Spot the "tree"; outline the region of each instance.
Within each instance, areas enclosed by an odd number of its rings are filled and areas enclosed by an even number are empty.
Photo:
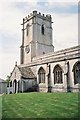
[[[6,79],[7,85],[7,87],[9,87],[10,77],[8,74]]]

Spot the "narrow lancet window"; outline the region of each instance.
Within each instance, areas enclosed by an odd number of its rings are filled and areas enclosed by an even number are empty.
[[[38,72],[39,78],[39,83],[45,83],[45,70],[41,67]]]
[[[42,28],[42,35],[44,35],[44,26],[43,24],[41,30]]]
[[[28,37],[29,31],[29,24],[27,24],[26,29],[26,34]]]

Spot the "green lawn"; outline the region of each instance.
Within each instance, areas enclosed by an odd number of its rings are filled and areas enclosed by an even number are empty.
[[[0,120],[1,120],[2,116],[2,96],[0,94]]]
[[[2,117],[5,118],[73,118],[78,117],[78,99],[79,101],[78,97],[78,93],[18,93],[20,94],[15,94],[3,95],[2,98]]]

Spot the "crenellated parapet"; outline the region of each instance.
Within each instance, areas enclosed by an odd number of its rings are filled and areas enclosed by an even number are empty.
[[[40,18],[46,20],[50,22],[52,22],[52,18],[50,14],[44,15],[46,14],[41,14],[40,12],[34,11],[28,15],[24,18],[23,17],[24,21],[25,22],[26,22],[33,18],[34,17],[38,16]]]

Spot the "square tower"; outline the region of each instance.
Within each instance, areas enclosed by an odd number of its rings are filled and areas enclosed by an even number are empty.
[[[32,60],[33,58],[47,53],[55,51],[54,50],[54,48],[52,44],[52,20],[51,15],[46,15],[46,17],[43,13],[42,16],[40,12],[38,14],[37,11],[33,11],[33,13],[32,13],[26,17],[24,18],[23,19],[23,23],[21,25],[23,26],[22,31],[22,44],[20,48],[21,50],[21,54],[20,63],[23,64],[27,64],[31,62],[32,62]]]

